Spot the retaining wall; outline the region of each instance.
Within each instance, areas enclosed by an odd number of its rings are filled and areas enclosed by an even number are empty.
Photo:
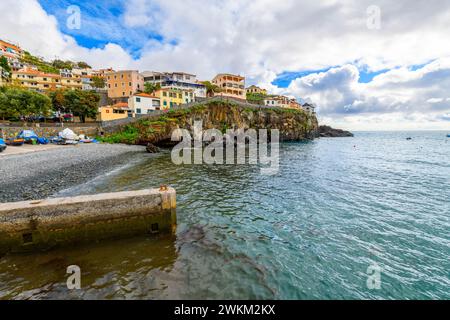
[[[56,247],[74,244],[88,243],[101,240],[126,237],[141,234],[166,233],[174,232],[176,224],[176,191],[169,187],[165,192],[158,189],[103,194],[84,196],[0,204],[0,253],[44,250]]]

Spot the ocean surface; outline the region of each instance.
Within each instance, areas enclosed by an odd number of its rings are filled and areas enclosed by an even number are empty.
[[[137,238],[63,249],[45,253],[7,256],[0,259],[0,298],[32,299],[71,298],[98,299],[415,299],[450,299],[450,140],[444,132],[357,132],[354,138],[330,138],[301,143],[283,143],[280,149],[280,172],[274,176],[262,176],[258,165],[220,166],[196,165],[177,166],[172,163],[168,152],[156,155],[143,154],[130,160],[129,165],[81,186],[66,190],[58,195],[72,195],[151,188],[165,183],[177,189],[178,210],[178,227],[175,235]],[[66,286],[66,267],[77,264],[82,270],[82,290],[69,291]]]

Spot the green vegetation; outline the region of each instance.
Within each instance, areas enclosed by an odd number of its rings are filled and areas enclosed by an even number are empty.
[[[55,68],[61,70],[61,69],[65,69],[72,70],[73,68],[73,63],[70,61],[64,61],[57,59],[56,59],[50,64]]]
[[[246,95],[247,100],[249,103],[260,104],[264,104],[264,99],[268,96],[260,93],[247,93],[247,97]]]
[[[85,69],[91,69],[92,67],[88,64],[86,62],[80,61],[82,62],[79,62],[76,64],[78,68]]]
[[[101,89],[105,87],[106,85],[105,79],[97,76],[93,76],[95,77],[92,77],[92,86],[95,88]]]
[[[32,118],[43,116],[45,117],[49,115],[51,110],[52,104],[51,100],[46,95],[24,89],[5,87],[0,87],[0,116],[3,120],[7,119],[23,117]]]
[[[99,137],[98,139],[99,141],[112,144],[117,143],[133,144],[137,143],[139,136],[139,129],[135,127],[132,125],[126,125],[123,131],[104,137]]]
[[[1,58],[0,56],[0,67],[7,72],[10,73],[10,77],[11,75],[11,67],[10,67],[8,62],[6,58],[7,57],[2,56]]]
[[[64,61],[57,59],[51,62],[48,62],[38,57],[32,55],[28,52],[24,52],[24,56],[21,58],[21,62],[34,65],[37,67],[39,71],[52,74],[59,74],[61,69],[66,69],[71,70],[76,67],[81,68],[91,68],[88,64],[84,62],[73,62],[68,60]]]
[[[215,93],[220,93],[222,91],[221,88],[214,84],[213,84],[209,81],[205,81],[201,83],[204,85],[205,85],[207,92],[207,96],[209,97],[213,97]]]
[[[74,115],[79,117],[82,122],[85,122],[86,118],[95,118],[97,114],[98,110],[98,106],[100,99],[99,95],[95,91],[66,90],[60,89],[50,93],[50,96],[54,109],[68,112],[72,112]]]
[[[161,89],[161,85],[159,83],[157,84],[149,83],[145,83],[145,85],[144,92],[148,94],[152,94],[157,91]]]
[[[84,62],[78,62],[78,63],[70,61],[70,60],[65,61],[57,59],[55,59],[49,64],[55,68],[60,70],[62,69],[66,69],[71,70],[76,67],[83,69],[89,68],[88,69],[92,68],[86,63]]]
[[[39,71],[46,73],[55,74],[59,74],[59,69],[55,67],[49,63],[40,58],[34,56],[27,52],[25,52],[23,57],[21,59],[22,62],[34,65],[38,68]]]

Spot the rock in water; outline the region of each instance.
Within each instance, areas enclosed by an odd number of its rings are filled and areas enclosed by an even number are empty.
[[[319,136],[322,137],[352,137],[354,136],[351,132],[338,129],[331,128],[330,126],[320,126],[319,129]]]
[[[148,143],[146,149],[148,153],[159,153],[160,151],[160,149],[151,143]]]

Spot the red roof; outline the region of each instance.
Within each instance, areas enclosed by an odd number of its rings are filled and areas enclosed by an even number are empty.
[[[128,103],[122,102],[123,103],[118,103],[112,106],[112,108],[128,108]]]
[[[149,94],[145,93],[138,93],[133,96],[146,97],[151,98],[158,99],[158,98]]]

